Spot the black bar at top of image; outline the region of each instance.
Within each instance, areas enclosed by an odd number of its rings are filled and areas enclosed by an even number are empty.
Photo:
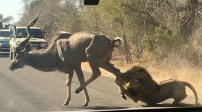
[[[99,4],[99,0],[84,0],[84,5],[98,5]]]

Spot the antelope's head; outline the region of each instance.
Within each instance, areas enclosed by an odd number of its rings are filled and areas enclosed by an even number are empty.
[[[24,51],[19,52],[21,53],[17,53],[9,68],[11,71],[15,71],[13,70],[24,67],[25,63],[26,57],[28,53],[24,50]]]
[[[28,23],[26,30],[27,30],[27,34],[28,34],[26,39],[21,42],[17,45],[15,49],[16,55],[11,64],[9,68],[12,72],[14,70],[16,69],[24,67],[25,63],[26,60],[28,55],[28,51],[30,51],[31,44],[29,43],[30,37],[30,27],[34,25],[38,19],[39,15],[38,13],[37,16],[37,17]]]

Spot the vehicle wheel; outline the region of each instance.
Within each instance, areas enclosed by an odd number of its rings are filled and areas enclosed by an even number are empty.
[[[11,48],[10,47],[9,58],[12,59],[13,59],[13,53]]]

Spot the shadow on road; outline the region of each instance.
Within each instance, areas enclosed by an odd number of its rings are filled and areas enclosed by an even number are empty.
[[[8,58],[10,56],[7,54],[0,54],[0,58]]]
[[[160,104],[148,105],[141,105],[144,107],[202,107],[202,105],[200,104],[194,105],[196,104],[188,104],[182,103],[175,105],[173,105],[169,103],[162,103],[164,104]]]
[[[86,109],[99,110],[104,110],[117,109],[125,109],[129,107],[121,107],[107,106],[85,106],[87,107],[79,106],[74,106],[70,105],[72,106],[65,106],[62,108],[73,108],[82,109]]]

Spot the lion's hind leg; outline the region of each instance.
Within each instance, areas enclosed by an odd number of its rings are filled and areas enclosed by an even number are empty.
[[[174,102],[172,104],[174,105],[179,104],[182,100],[186,98],[187,96],[185,88],[185,86],[181,85],[179,85],[175,87],[173,91],[173,95],[172,93],[173,96],[172,96],[174,100]]]
[[[187,95],[183,96],[179,97],[181,98],[175,99],[174,98],[174,102],[171,104],[175,105],[179,104],[181,101],[187,97]]]

